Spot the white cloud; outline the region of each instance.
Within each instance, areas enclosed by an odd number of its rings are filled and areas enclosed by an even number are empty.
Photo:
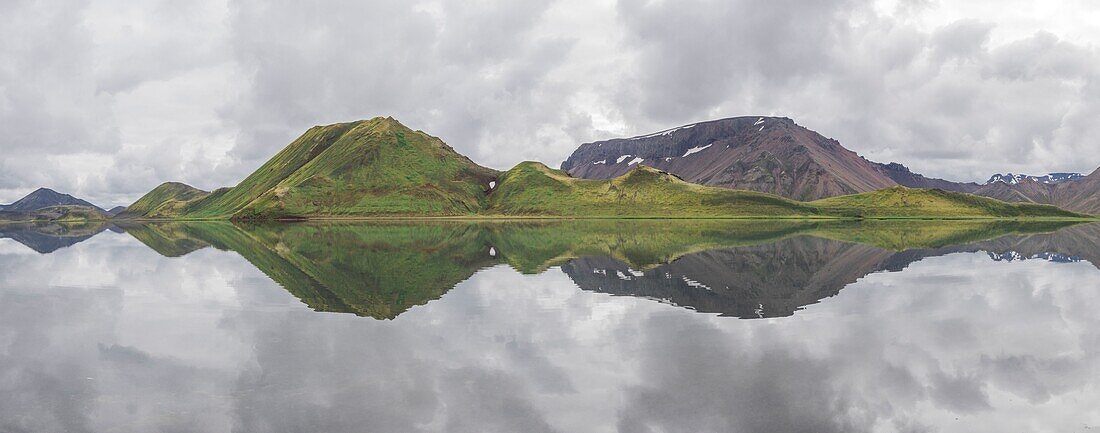
[[[945,2],[929,0],[727,1],[542,0],[537,2],[347,1],[284,4],[277,8],[255,0],[150,1],[137,3],[107,0],[42,3],[18,0],[0,4],[0,202],[9,202],[42,185],[108,204],[125,204],[162,181],[179,180],[207,189],[233,184],[310,126],[388,114],[440,137],[482,164],[502,169],[527,158],[555,165],[582,142],[618,136],[638,135],[715,117],[752,114],[788,116],[876,160],[902,162],[923,173],[960,180],[982,180],[992,172],[1092,171],[1096,166],[1094,137],[1098,137],[1100,8],[1086,0]]]

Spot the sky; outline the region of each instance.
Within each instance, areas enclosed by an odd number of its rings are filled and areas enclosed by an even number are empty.
[[[439,137],[480,164],[503,170],[522,160],[539,160],[555,167],[583,142],[642,134],[700,121],[744,115],[787,116],[876,162],[901,162],[919,173],[960,181],[983,181],[994,173],[1093,172],[1100,164],[1100,3],[1089,0],[1038,1],[836,0],[540,0],[404,1],[354,0],[279,2],[252,0],[43,1],[4,0],[0,8],[0,203],[9,203],[39,187],[49,187],[105,206],[126,205],[163,181],[181,181],[206,190],[235,184],[311,126],[384,116]]]

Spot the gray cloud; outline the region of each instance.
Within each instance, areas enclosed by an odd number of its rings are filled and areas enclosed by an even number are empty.
[[[581,141],[644,133],[705,119],[746,114],[786,115],[875,160],[902,162],[926,174],[961,180],[981,180],[993,172],[1091,171],[1097,166],[1095,137],[1100,133],[1100,60],[1086,18],[1093,5],[1069,0],[1060,9],[1081,14],[1052,14],[1011,4],[975,2],[951,10],[930,0],[901,0],[886,10],[872,2],[853,0],[751,2],[735,1],[544,0],[535,2],[482,1],[462,4],[432,0],[403,2],[339,0],[278,5],[251,0],[172,2],[71,1],[46,4],[17,0],[0,5],[0,200],[7,203],[40,186],[54,187],[104,204],[125,204],[162,181],[179,180],[209,189],[235,183],[309,126],[387,114],[440,137],[479,162],[502,170],[525,158],[557,164]]]

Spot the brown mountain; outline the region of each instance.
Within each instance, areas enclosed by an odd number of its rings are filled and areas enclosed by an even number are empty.
[[[638,164],[644,164],[676,175],[690,182],[707,185],[767,192],[801,200],[811,200],[840,195],[872,191],[898,184],[881,165],[867,160],[845,148],[838,142],[798,125],[789,118],[752,116],[723,119],[693,124],[639,137],[594,142],[581,145],[560,167],[574,176],[593,179],[605,179],[620,176]]]
[[[1044,183],[1026,176],[1016,179],[1015,183],[992,181],[984,185],[951,181],[923,176],[898,163],[882,164],[868,160],[845,148],[838,142],[798,125],[789,118],[752,116],[723,119],[693,124],[638,137],[615,139],[582,144],[560,167],[577,178],[604,179],[620,176],[638,164],[644,164],[676,175],[687,181],[699,184],[772,193],[799,200],[811,200],[854,193],[867,192],[898,185],[914,188],[932,188],[976,194],[1011,202],[1027,202],[1054,205],[1077,212],[1100,214],[1100,169],[1088,176],[1057,182]]]
[[[904,186],[911,188],[936,188],[945,190],[958,192],[973,193],[983,186],[976,183],[964,183],[956,182],[935,178],[930,178],[911,171],[905,166],[899,163],[892,162],[888,164],[877,164],[882,172],[898,184]]]
[[[1090,174],[1080,179],[1048,184],[1025,178],[1019,180],[1014,184],[1003,182],[991,182],[974,191],[975,194],[986,196],[1009,202],[1027,202],[1045,204],[1051,204],[1065,209],[1090,214],[1100,214],[1100,168]]]

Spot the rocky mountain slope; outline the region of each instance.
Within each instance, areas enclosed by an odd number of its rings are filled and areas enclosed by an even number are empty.
[[[893,162],[886,164],[877,164],[882,172],[899,185],[911,188],[935,188],[950,191],[972,193],[981,188],[981,185],[974,183],[964,183],[956,182],[935,178],[930,178],[917,173],[912,172],[909,168],[899,163]]]
[[[872,191],[898,185],[913,188],[931,188],[975,194],[1012,202],[1050,204],[1079,212],[1098,214],[1100,210],[1098,181],[1088,181],[1096,175],[1084,176],[1074,173],[1054,173],[1044,176],[1012,175],[995,175],[985,184],[955,182],[923,176],[898,163],[885,164],[869,161],[846,149],[838,142],[798,125],[788,118],[750,116],[702,122],[643,136],[582,144],[560,167],[573,176],[590,179],[608,179],[625,173],[637,164],[645,164],[676,175],[689,182],[705,185],[765,192],[799,200],[811,200]]]
[[[898,184],[876,164],[843,147],[840,143],[798,125],[789,118],[755,116],[731,118],[693,124],[644,136],[583,144],[561,165],[562,169],[577,177],[596,179],[605,179],[621,175],[637,164],[645,164],[674,174],[689,182],[705,185],[765,192],[800,200],[811,200],[847,194],[872,191]]]
[[[1011,181],[1000,180],[988,183],[978,189],[973,193],[1009,202],[1049,204],[1073,211],[1095,215],[1100,214],[1100,168],[1086,176],[1045,183],[1040,179],[1029,177],[1013,177]]]

